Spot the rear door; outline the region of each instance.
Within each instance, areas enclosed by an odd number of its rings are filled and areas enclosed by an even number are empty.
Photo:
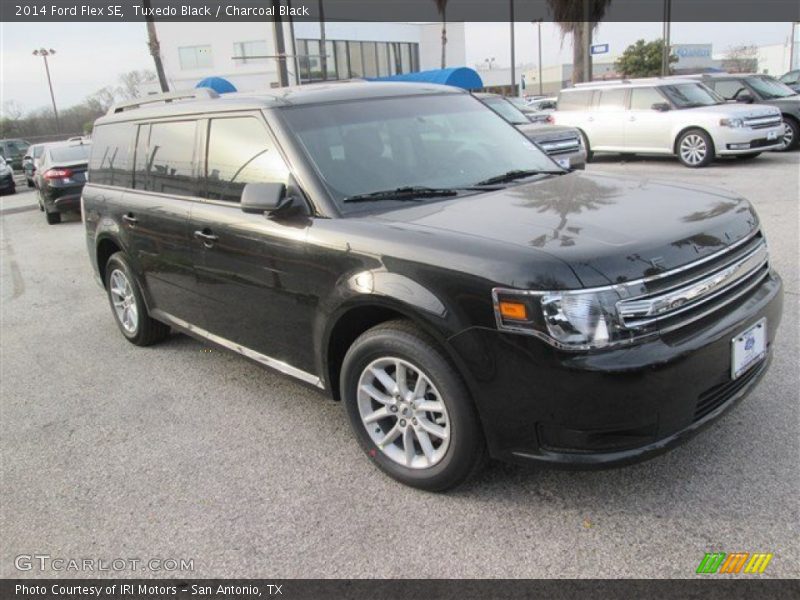
[[[137,124],[133,188],[124,193],[115,220],[124,230],[134,267],[149,294],[150,308],[191,323],[199,321],[202,313],[196,290],[189,232],[189,213],[193,200],[197,200],[197,121],[192,119]]]
[[[627,111],[626,107],[628,90],[623,88],[609,88],[596,91],[596,102],[594,111],[590,116],[592,120],[591,133],[589,137],[591,150],[625,151],[624,138],[624,125]]]
[[[312,220],[305,215],[271,217],[263,214],[245,214],[240,208],[241,193],[246,183],[271,182],[289,183],[289,169],[260,113],[249,113],[208,119],[204,184],[200,190],[207,200],[193,204],[191,216],[193,259],[197,269],[198,289],[203,298],[205,310],[202,327],[227,343],[259,353],[261,362],[267,357],[306,371],[313,371],[311,345],[313,316],[317,300],[312,292],[314,264],[309,264],[305,243]]]
[[[630,90],[629,97],[629,106],[624,125],[625,140],[624,144],[627,150],[634,152],[671,153],[671,119],[667,113],[652,109],[652,105],[667,103],[667,99],[654,87],[635,87]]]

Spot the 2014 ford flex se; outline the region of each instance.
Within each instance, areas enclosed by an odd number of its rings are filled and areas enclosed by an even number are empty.
[[[198,90],[191,99],[173,95],[115,106],[95,124],[88,182],[82,198],[89,253],[122,334],[135,345],[153,344],[175,329],[233,351],[326,391],[343,403],[364,453],[382,470],[408,485],[442,491],[464,481],[491,456],[504,460],[585,467],[619,465],[650,457],[684,440],[725,412],[751,390],[766,370],[781,315],[781,280],[770,266],[766,241],[751,204],[732,193],[684,185],[563,170],[506,121],[465,92],[432,85],[350,82],[223,97]]]

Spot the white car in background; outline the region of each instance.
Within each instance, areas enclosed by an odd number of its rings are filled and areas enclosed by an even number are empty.
[[[576,127],[583,133],[588,161],[595,152],[674,155],[687,167],[705,167],[717,157],[730,156],[752,158],[764,151],[782,147],[783,126],[779,109],[765,105],[728,103],[712,90],[696,80],[651,78],[587,83],[562,90],[558,98],[558,109],[551,114],[556,124]]]

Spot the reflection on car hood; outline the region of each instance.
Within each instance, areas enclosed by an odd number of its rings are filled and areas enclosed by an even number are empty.
[[[446,231],[543,251],[566,262],[585,286],[605,285],[654,275],[689,263],[714,253],[752,233],[758,226],[758,218],[748,201],[725,191],[639,178],[630,178],[582,172],[575,172],[561,176],[554,176],[493,192],[394,210],[378,216],[382,220],[391,220],[394,227],[437,229],[444,235]]]
[[[538,140],[546,140],[565,139],[577,137],[579,133],[577,129],[572,127],[556,125],[545,123],[536,124],[536,123],[516,125],[517,129],[531,139]]]
[[[772,106],[760,104],[752,104],[729,102],[724,104],[683,109],[678,110],[689,110],[698,113],[707,113],[713,115],[718,115],[729,118],[733,117],[744,118],[771,116],[779,114],[779,110]]]

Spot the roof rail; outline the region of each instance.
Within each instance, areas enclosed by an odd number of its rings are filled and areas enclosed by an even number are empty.
[[[148,104],[165,103],[170,103],[176,101],[187,100],[214,99],[220,97],[217,92],[209,88],[198,88],[190,90],[171,92],[150,95],[140,98],[136,98],[131,100],[113,104],[108,110],[107,114],[109,115],[139,108]]]
[[[631,81],[627,79],[611,79],[607,80],[599,80],[588,82],[582,82],[573,84],[573,87],[592,87],[604,85],[625,84],[631,83]]]

